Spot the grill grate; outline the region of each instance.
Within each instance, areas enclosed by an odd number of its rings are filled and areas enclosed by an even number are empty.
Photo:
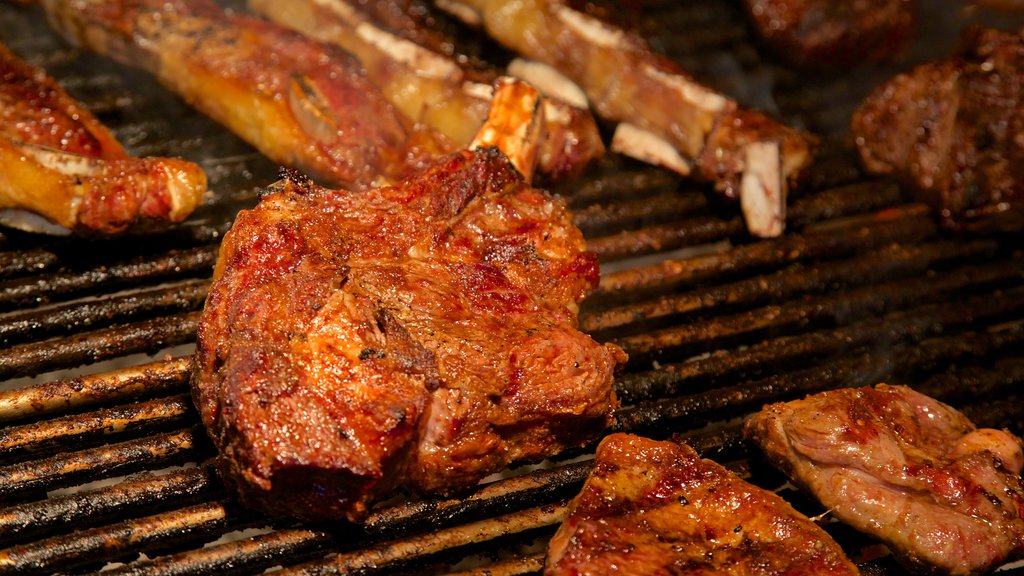
[[[16,51],[55,76],[100,117],[135,154],[181,155],[203,165],[213,190],[205,204],[180,230],[118,242],[50,238],[0,230],[0,446],[0,573],[249,574],[277,567],[287,574],[392,573],[529,574],[543,566],[543,546],[589,471],[588,449],[573,451],[539,467],[522,467],[457,499],[399,498],[376,507],[364,525],[302,525],[272,520],[237,506],[212,469],[212,450],[187,393],[194,333],[220,240],[238,209],[255,204],[258,186],[272,182],[277,169],[249,147],[195,112],[141,73],[68,48],[52,35],[38,9],[0,6],[0,36]],[[604,271],[599,289],[583,306],[580,325],[598,339],[617,342],[632,358],[615,387],[623,403],[615,429],[663,437],[679,433],[703,453],[761,486],[776,490],[809,516],[822,510],[792,488],[738,434],[739,418],[765,403],[834,387],[902,382],[958,406],[980,425],[1023,431],[1024,258],[1015,237],[978,233],[959,239],[940,230],[924,206],[908,203],[895,183],[865,178],[858,170],[843,130],[851,108],[889,69],[859,69],[844,77],[806,78],[760,54],[735,2],[647,0],[628,18],[658,46],[714,86],[825,135],[823,154],[801,195],[792,199],[786,236],[756,242],[746,236],[735,207],[723,205],[705,188],[633,162],[611,157],[575,183],[569,201],[591,248],[600,254]],[[910,61],[946,52],[964,16],[937,2],[911,51]],[[903,574],[875,542],[836,523],[825,526],[869,574]],[[490,54],[495,48],[472,36],[468,52]]]

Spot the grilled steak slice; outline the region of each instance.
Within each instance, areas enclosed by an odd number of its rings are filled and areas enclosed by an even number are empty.
[[[220,122],[276,162],[299,169],[325,182],[356,187],[368,187],[381,178],[397,180],[416,172],[439,152],[454,149],[438,133],[404,125],[403,120],[368,80],[358,62],[345,51],[314,41],[284,27],[239,13],[225,13],[211,0],[45,0],[43,4],[54,27],[73,43],[147,70],[201,111]]]
[[[914,8],[912,0],[860,0],[852,2],[832,2],[828,0],[744,0],[749,15],[761,37],[781,55],[794,63],[811,67],[845,66],[867,60],[876,60],[891,57],[904,45],[912,32],[914,21]]]
[[[830,391],[791,402],[768,405],[746,423],[745,433],[759,443],[771,460],[797,484],[808,490],[840,520],[883,540],[901,561],[911,568],[950,574],[979,574],[1024,553],[1024,485],[1020,477],[1022,457],[1020,440],[1004,430],[976,429],[963,415],[946,405],[903,386],[881,386]]]
[[[322,188],[291,177],[262,198],[256,209],[242,212],[224,241],[200,327],[193,393],[206,427],[221,452],[221,471],[238,488],[244,502],[276,514],[312,519],[361,517],[370,501],[400,485],[419,491],[447,493],[463,489],[514,461],[540,458],[589,440],[609,424],[614,400],[611,384],[614,367],[624,359],[618,348],[602,346],[575,329],[577,301],[597,284],[598,266],[563,202],[529,185],[501,151],[487,144],[498,143],[523,167],[535,151],[537,99],[516,92],[503,84],[495,102],[512,103],[491,118],[478,139],[480,148],[443,157],[421,175],[397,185],[357,193]]]
[[[770,575],[853,575],[859,572],[827,533],[774,494],[745,482],[715,462],[701,459],[690,446],[657,441],[626,434],[613,434],[604,439],[598,449],[594,468],[579,495],[571,503],[568,516],[550,542],[545,575],[631,574],[636,575],[699,574]]]
[[[132,159],[102,124],[43,71],[35,68],[0,44],[0,173],[0,222],[28,230],[63,234],[70,232],[94,236],[112,236],[126,232],[159,229],[184,220],[199,203],[206,188],[205,174],[197,165],[179,160],[163,158]]]
[[[493,69],[472,68],[436,50],[440,40],[436,31],[423,29],[423,24],[411,17],[401,18],[400,3],[364,3],[353,0],[301,0],[284,3],[272,0],[249,0],[249,7],[275,21],[322,41],[336,44],[358,57],[369,78],[391,104],[413,123],[421,123],[439,132],[459,148],[467,146],[486,118],[490,103],[491,87],[498,75]],[[544,100],[545,112],[543,121],[546,135],[540,144],[538,171],[556,179],[578,172],[590,161],[604,154],[604,146],[594,118],[586,108],[578,108],[549,98]],[[398,28],[393,31],[385,28],[379,19]]]
[[[787,187],[795,182],[810,163],[813,138],[754,111],[741,110],[735,100],[699,84],[668,59],[653,52],[641,38],[577,10],[563,0],[541,0],[533,2],[508,2],[500,0],[438,0],[437,4],[472,23],[480,24],[498,41],[527,58],[550,65],[581,86],[598,116],[621,123],[612,142],[613,150],[668,167],[684,175],[692,173],[712,182],[726,197],[740,198],[749,230],[757,236],[777,236],[784,230]]]
[[[871,173],[895,175],[903,180],[926,202],[933,206],[948,225],[955,227],[1009,210],[1019,215],[1017,222],[1024,224],[1024,119],[1021,113],[1024,78],[1024,31],[1014,33],[972,27],[963,37],[963,50],[955,57],[922,65],[908,73],[900,75],[875,90],[854,114],[851,126],[863,164]]]

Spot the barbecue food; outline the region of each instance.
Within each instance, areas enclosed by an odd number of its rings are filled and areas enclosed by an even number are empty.
[[[439,40],[412,17],[401,19],[402,13],[384,9],[395,5],[391,2],[362,4],[348,0],[300,0],[286,3],[270,0],[250,0],[249,7],[277,22],[295,29],[313,38],[338,45],[356,56],[366,70],[368,78],[395,107],[414,123],[421,123],[441,133],[459,148],[467,146],[486,118],[491,96],[491,86],[498,75],[489,69],[466,67],[450,57],[434,50]],[[590,160],[603,155],[604,146],[593,117],[585,106],[578,108],[546,97],[544,121],[545,135],[540,145],[538,171],[556,178],[581,170]],[[399,27],[394,33],[385,29],[380,19]]]
[[[875,90],[854,114],[851,126],[863,164],[872,173],[894,175],[903,180],[924,201],[933,206],[947,225],[955,228],[998,216],[1001,221],[1024,225],[1024,119],[1021,113],[1024,76],[1024,32],[1004,32],[991,29],[971,28],[962,38],[963,47],[959,54],[949,59],[925,64],[898,76]]]
[[[520,83],[503,83],[490,116],[473,148],[444,157],[419,176],[393,186],[356,193],[324,189],[292,176],[270,191],[253,210],[243,211],[224,241],[200,327],[193,395],[219,452],[222,475],[237,486],[243,501],[275,514],[310,518],[360,518],[371,500],[401,485],[419,491],[448,493],[464,488],[516,460],[541,458],[590,439],[609,424],[614,400],[611,384],[613,369],[625,359],[618,348],[601,346],[575,329],[577,301],[597,283],[598,266],[564,204],[524,181],[539,133],[537,93]],[[492,143],[507,151],[519,170]]]
[[[85,235],[110,236],[126,232],[157,229],[184,220],[200,201],[206,188],[206,176],[198,166],[179,160],[163,158],[130,158],[122,147],[100,122],[61,88],[55,80],[17,57],[0,44],[0,173],[0,219],[9,225],[29,230],[63,234],[72,231]]]
[[[612,149],[651,162],[661,164],[684,175],[692,172],[711,182],[729,198],[739,198],[749,230],[757,236],[777,236],[784,230],[787,187],[795,182],[811,161],[812,138],[756,112],[740,109],[736,102],[697,83],[666,58],[654,54],[640,38],[567,6],[563,0],[540,0],[533,2],[507,2],[500,0],[446,0],[438,4],[470,23],[482,24],[499,42],[533,60],[543,62],[562,72],[582,88],[597,114],[620,124],[612,143]]]
[[[407,125],[366,78],[358,62],[342,50],[322,44],[272,23],[237,13],[226,13],[210,0],[45,0],[43,4],[54,27],[73,43],[145,69],[207,115],[225,125],[276,162],[299,169],[325,182],[364,188],[381,179],[396,180],[416,172],[439,152],[452,148],[438,134]]]
[[[850,2],[835,2],[828,0],[745,0],[745,4],[756,29],[763,39],[780,54],[799,65],[817,67],[841,67],[867,60],[878,60],[892,57],[902,48],[911,35],[914,23],[914,8],[912,0],[861,0]]]
[[[550,542],[545,575],[654,574],[715,574],[800,575],[859,574],[857,569],[827,533],[774,494],[747,483],[714,462],[701,459],[690,446],[657,441],[626,434],[614,434],[604,438],[597,451],[595,466],[581,492],[571,504],[568,516]]]
[[[879,385],[873,388],[844,389],[822,393],[797,401],[768,405],[746,423],[745,433],[761,445],[771,460],[797,484],[808,490],[839,519],[886,542],[895,555],[908,567],[951,574],[979,574],[1024,553],[1024,485],[1020,477],[1022,458],[1020,440],[1006,431],[975,428],[963,415],[948,406],[903,386]]]

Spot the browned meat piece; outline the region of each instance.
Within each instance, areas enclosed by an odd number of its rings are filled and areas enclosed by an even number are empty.
[[[184,220],[196,207],[206,189],[206,176],[198,166],[179,160],[163,158],[132,159],[105,127],[46,74],[18,58],[0,44],[0,173],[0,220],[9,225],[33,231],[56,233],[76,232],[84,235],[109,236],[131,231],[159,229]]]
[[[713,575],[856,575],[858,571],[827,533],[776,495],[745,482],[715,462],[701,459],[689,446],[615,433],[605,438],[598,448],[594,469],[579,495],[571,503],[568,515],[550,543],[545,575]]]
[[[901,49],[910,36],[914,25],[914,8],[912,0],[859,0],[840,2],[825,0],[743,0],[755,27],[761,36],[784,57],[801,65],[817,67],[845,66],[867,60],[876,60],[891,57]]]
[[[200,327],[193,393],[203,419],[221,453],[221,471],[239,490],[243,501],[275,514],[311,518],[360,518],[370,500],[399,486],[442,494],[462,489],[516,460],[541,458],[592,438],[610,422],[614,398],[611,386],[614,367],[624,359],[618,348],[602,346],[575,329],[578,300],[597,284],[598,266],[563,202],[529,186],[503,153],[486,144],[500,143],[523,170],[536,150],[538,96],[523,94],[524,84],[504,84],[476,149],[443,157],[421,175],[397,185],[357,193],[321,188],[293,177],[278,185],[252,210],[242,212],[224,242]]]
[[[875,90],[854,114],[851,126],[863,164],[871,173],[895,175],[907,183],[923,200],[934,207],[948,225],[955,227],[1007,211],[1022,213],[1024,201],[1024,116],[1021,112],[1024,77],[1024,31],[1014,33],[973,27],[963,38],[964,48],[958,56],[942,61],[925,64],[898,76]]]
[[[1023,461],[1020,440],[1004,430],[976,429],[963,415],[946,405],[903,386],[879,385],[873,388],[844,389],[822,393],[797,401],[769,405],[746,423],[745,433],[761,445],[770,459],[798,485],[809,491],[839,519],[886,542],[897,558],[909,567],[929,572],[964,575],[982,573],[1024,553],[1024,484],[1019,477]]]
[[[361,3],[354,0],[304,0],[288,2],[269,0],[249,0],[249,7],[273,20],[322,41],[336,44],[358,57],[369,78],[389,101],[413,123],[421,123],[442,134],[457,147],[466,147],[485,120],[490,101],[491,86],[498,76],[493,70],[468,67],[435,49],[441,42],[436,31],[425,30],[422,23],[402,12],[402,2]],[[557,179],[581,170],[590,161],[604,154],[604,146],[594,118],[586,108],[578,108],[549,98],[544,101],[545,137],[540,144],[538,170]],[[398,27],[396,33],[384,29],[377,19]]]
[[[809,166],[815,139],[756,112],[739,109],[737,102],[698,83],[667,58],[654,53],[641,38],[571,7],[566,0],[540,0],[528,2],[511,2],[504,0],[436,0],[437,4],[470,23],[481,25],[498,41],[529,59],[554,67],[582,88],[597,115],[620,123],[611,145],[613,150],[672,169],[684,175],[692,173],[711,182],[727,197],[740,199],[749,231],[758,236],[778,236],[784,229],[787,190]]]
[[[362,187],[381,179],[399,179],[416,172],[439,152],[453,149],[438,133],[409,127],[367,79],[359,63],[347,52],[319,43],[278,25],[238,13],[225,13],[211,0],[44,0],[42,4],[55,28],[74,43],[152,72],[160,81],[203,112],[222,123],[276,162],[297,168],[326,182]]]

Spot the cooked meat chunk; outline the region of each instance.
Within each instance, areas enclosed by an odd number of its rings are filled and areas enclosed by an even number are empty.
[[[712,461],[701,459],[689,445],[661,442],[626,434],[611,434],[600,443],[593,469],[580,494],[571,502],[568,515],[549,545],[545,575],[714,575],[856,575],[858,571],[827,533],[776,495],[746,482]]]
[[[624,355],[616,347],[604,347],[575,329],[578,300],[597,284],[598,266],[563,202],[529,185],[501,151],[485,144],[500,143],[522,167],[535,151],[538,101],[514,94],[507,100],[522,108],[492,113],[475,150],[446,155],[423,173],[397,185],[356,193],[322,188],[296,178],[285,179],[252,210],[242,212],[224,241],[200,327],[193,393],[204,422],[219,449],[222,473],[237,487],[244,502],[276,514],[312,519],[360,517],[373,499],[401,485],[417,491],[449,493],[469,486],[514,461],[537,459],[591,439],[609,424],[613,406],[612,373]]]
[[[55,80],[0,45],[0,173],[0,222],[27,230],[64,234],[71,232],[93,236],[111,236],[127,232],[159,229],[184,220],[196,207],[206,190],[206,176],[197,165],[180,160],[164,158],[131,158],[108,130],[87,110],[62,89]]]
[[[1024,201],[1024,116],[1021,112],[1024,77],[1024,32],[1004,32],[991,29],[972,28],[964,35],[962,51],[956,57],[922,65],[906,74],[902,74],[876,89],[854,114],[851,126],[863,164],[871,173],[896,175],[940,213],[946,223],[953,227],[1007,211],[1021,212]]]
[[[765,41],[784,57],[798,64],[815,67],[844,66],[862,61],[888,58],[898,52],[912,32],[914,21],[913,0],[856,0],[844,2],[825,0],[744,0],[754,26]]]
[[[438,4],[469,22],[481,25],[496,40],[529,59],[550,65],[580,86],[597,115],[619,124],[611,149],[647,161],[659,164],[685,175],[691,173],[713,183],[727,198],[740,198],[747,225],[753,235],[771,237],[783,233],[787,190],[809,166],[815,139],[758,112],[741,109],[736,101],[699,83],[670,60],[653,52],[641,37],[573,8],[567,0],[540,0],[528,2],[509,2],[502,0],[437,0]]]
[[[947,405],[902,386],[881,386],[829,391],[792,402],[768,405],[746,423],[745,431],[795,483],[809,491],[839,519],[884,541],[898,558],[911,569],[950,574],[980,574],[1024,553],[1024,485],[1020,477],[1022,459],[1020,439],[1005,431],[975,428],[964,416]]]

